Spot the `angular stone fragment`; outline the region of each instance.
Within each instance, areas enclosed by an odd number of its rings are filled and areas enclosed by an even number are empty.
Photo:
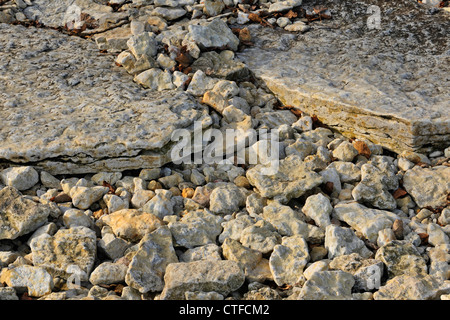
[[[106,225],[110,226],[116,236],[133,242],[141,240],[146,234],[155,230],[163,224],[162,220],[150,213],[142,212],[135,209],[123,209],[108,215],[103,215],[100,220]]]
[[[245,189],[238,187],[233,184],[228,184],[224,186],[220,186],[216,188],[211,192],[210,199],[210,210],[217,214],[231,214],[235,212],[239,211],[239,208],[245,205],[246,198],[246,194]]]
[[[275,246],[281,242],[281,236],[272,225],[264,220],[260,220],[254,224],[244,229],[241,234],[240,241],[244,246],[257,250],[263,253],[268,253],[272,251]]]
[[[0,31],[5,37],[0,40],[1,51],[0,60],[4,62],[4,76],[0,81],[0,86],[9,90],[3,91],[5,102],[22,96],[17,108],[2,108],[0,115],[3,120],[0,129],[0,160],[20,165],[31,162],[36,170],[44,170],[51,174],[74,174],[105,171],[118,171],[158,167],[170,161],[170,147],[171,135],[176,128],[186,128],[201,116],[206,108],[185,93],[168,90],[161,92],[151,92],[130,81],[130,77],[124,69],[115,66],[109,55],[99,55],[96,44],[81,38],[68,36],[55,30],[1,24]],[[7,46],[7,41],[14,41],[15,47]],[[36,64],[40,65],[39,72],[35,72]]]
[[[239,39],[233,34],[231,30],[226,23],[219,19],[215,19],[214,21],[207,23],[203,25],[197,25],[191,24],[188,26],[189,34],[190,38],[202,49],[215,48],[227,47],[232,50],[236,51],[239,44]]]
[[[97,250],[96,237],[95,232],[85,227],[76,227],[69,229],[61,229],[53,236],[44,234],[32,240],[30,246],[32,253],[33,265],[43,267],[53,276],[59,276],[66,279],[74,273],[82,281],[88,280],[88,277],[93,268]]]
[[[204,260],[186,263],[172,263],[167,266],[164,278],[165,285],[161,295],[161,300],[181,300],[185,299],[184,291],[200,291],[207,292],[214,291],[226,296],[231,292],[240,288],[243,284],[245,280],[244,274],[237,262],[228,260],[215,261],[209,260]]]
[[[255,46],[246,48],[238,55],[249,67],[285,105],[292,105],[311,115],[317,115],[319,120],[349,137],[365,138],[394,151],[411,150],[429,150],[434,146],[447,147],[450,134],[448,103],[449,88],[444,85],[449,65],[442,67],[439,61],[450,47],[445,31],[449,26],[448,14],[443,12],[430,16],[427,8],[406,0],[377,3],[382,14],[381,29],[371,28],[367,15],[360,12],[367,12],[374,3],[370,0],[364,0],[357,3],[327,1],[322,3],[332,14],[332,19],[323,22],[331,28],[313,28],[308,32],[301,35],[301,41],[290,41],[271,29],[249,26]],[[316,4],[302,4],[302,9],[312,12]],[[389,21],[389,29],[383,29],[383,21]],[[329,55],[338,55],[339,59],[329,60]],[[401,59],[404,54],[415,59]],[[438,84],[431,88],[426,87],[428,83]],[[276,2],[271,6],[279,6],[281,2]],[[386,34],[390,37],[386,43]],[[427,39],[426,43],[420,39]]]
[[[442,166],[431,168],[421,168],[420,166],[416,166],[412,169],[406,171],[403,177],[403,185],[405,189],[413,198],[419,207],[422,208],[429,206],[434,208],[446,205],[447,201],[447,197],[450,191],[450,167]]]
[[[442,285],[442,281],[430,275],[424,274],[416,275],[402,274],[391,279],[374,294],[374,300],[434,300],[441,295],[440,286]]]
[[[269,260],[270,269],[273,275],[274,280],[277,285],[281,286],[285,284],[294,285],[298,283],[303,273],[303,270],[309,260],[309,252],[307,243],[301,235],[295,235],[290,237],[283,237],[281,244],[275,246]]]
[[[29,166],[23,167],[12,167],[5,169],[0,172],[0,177],[4,184],[11,187],[15,188],[20,191],[29,189],[39,182],[39,175],[34,168]]]
[[[333,225],[326,226],[325,241],[325,247],[328,251],[328,258],[332,259],[333,258],[342,255],[347,255],[353,253],[357,253],[366,258],[373,254],[368,248],[367,248],[362,240],[360,240],[350,228],[345,228]]]
[[[0,287],[0,300],[19,300],[19,299],[14,288],[8,287]]]
[[[263,197],[272,198],[281,202],[285,203],[293,198],[297,198],[304,194],[307,191],[319,185],[323,182],[323,178],[318,174],[312,171],[308,170],[302,160],[297,156],[292,155],[279,161],[279,166],[275,172],[271,172],[270,164],[262,165],[264,164],[257,165],[247,171],[246,176],[251,185],[255,186]]]
[[[143,293],[150,291],[161,291],[165,285],[163,279],[166,268],[169,264],[179,262],[172,244],[172,236],[169,229],[165,226],[163,226],[143,237],[139,243],[139,247],[130,264],[125,279],[127,284]]]
[[[52,277],[44,268],[25,265],[20,266],[9,269],[3,269],[0,275],[0,283],[6,283],[8,287],[19,289],[19,290],[25,287],[27,288],[28,295],[34,297],[39,297],[52,292],[53,287],[54,285]]]
[[[389,278],[391,279],[397,276],[404,275],[418,275],[427,273],[427,267],[426,262],[422,257],[416,247],[411,243],[405,240],[402,241],[396,240],[388,243],[376,251],[375,259],[382,261],[386,266]]]
[[[215,243],[217,237],[222,231],[221,223],[223,222],[223,218],[215,215],[206,210],[198,210],[196,211],[191,211],[184,215],[180,221],[170,222],[168,226],[175,240],[176,245],[188,248],[192,248],[196,246],[209,244],[210,243]]]
[[[105,285],[124,282],[127,271],[127,266],[119,263],[103,262],[93,270],[93,271],[90,275],[89,281],[94,285],[104,284]]]
[[[25,197],[16,189],[12,187],[5,187],[0,190],[0,239],[14,239],[20,236],[32,232],[48,221],[46,220],[52,210],[49,206],[37,203]]]
[[[332,216],[340,220],[345,222],[355,229],[363,234],[367,239],[373,243],[377,243],[378,231],[388,228],[391,228],[395,220],[399,218],[396,214],[388,211],[368,208],[356,202],[344,203],[336,205],[333,211]]]
[[[321,271],[313,273],[310,279],[306,281],[299,294],[298,295],[297,299],[304,300],[350,300],[352,296],[351,294],[351,290],[355,282],[354,277],[349,273],[345,272],[338,270],[340,271]]]
[[[330,217],[333,208],[330,203],[329,199],[322,194],[319,194],[308,197],[306,200],[304,207],[302,208],[302,212],[306,214],[306,215],[314,220],[319,227],[324,228],[331,224]]]

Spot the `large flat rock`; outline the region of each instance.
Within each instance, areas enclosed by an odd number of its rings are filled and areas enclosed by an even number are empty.
[[[412,0],[389,1],[381,0],[370,0],[350,1],[305,0],[301,7],[309,11],[314,7],[324,7],[329,9],[333,19],[312,22],[310,31],[303,33],[288,33],[283,30],[251,26],[251,34],[255,43],[237,56],[245,62],[258,78],[262,79],[283,103],[298,107],[307,113],[317,115],[322,122],[350,137],[364,137],[395,151],[409,150],[424,151],[448,146],[450,139],[450,89],[448,76],[450,72],[450,49],[448,33],[450,29],[450,15],[442,10],[431,15],[429,7],[425,7]],[[380,9],[381,24],[379,29],[369,29],[368,20],[375,13],[368,13],[369,5],[377,5]]]
[[[194,121],[207,114],[207,109],[185,93],[173,91],[153,92],[144,89],[132,81],[132,77],[125,70],[114,65],[114,56],[99,53],[96,43],[77,37],[70,37],[53,30],[0,24],[0,118],[0,161],[10,165],[30,164],[54,174],[70,174],[158,167],[170,161],[171,136],[174,129],[189,127]]]

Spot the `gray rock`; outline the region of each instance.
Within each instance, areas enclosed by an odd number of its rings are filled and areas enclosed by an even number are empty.
[[[240,207],[245,206],[246,198],[246,192],[244,188],[240,188],[233,184],[228,184],[224,186],[220,186],[216,188],[211,192],[210,199],[210,210],[217,214],[231,214],[238,211]]]
[[[367,248],[362,240],[360,240],[350,228],[345,228],[333,225],[329,225],[326,227],[325,240],[325,247],[328,251],[328,258],[332,259],[338,256],[343,255],[347,255],[353,253],[357,253],[366,258],[372,255],[372,252]]]
[[[5,187],[0,190],[0,239],[15,239],[20,236],[34,231],[45,223],[51,211],[51,207],[33,201],[25,197],[16,189],[12,187]]]
[[[315,272],[306,282],[299,293],[297,299],[304,300],[350,300],[352,296],[351,294],[351,290],[355,282],[354,277],[349,273],[345,272],[338,270],[340,271],[323,271]]]
[[[231,30],[226,23],[219,19],[215,19],[214,21],[206,23],[202,25],[197,25],[191,24],[188,26],[189,36],[201,49],[218,48],[228,47],[230,50],[236,51],[239,44],[239,39],[233,34]]]
[[[424,274],[416,275],[402,274],[391,279],[374,294],[374,300],[433,300],[437,298],[443,293],[440,289],[442,281],[430,275]]]
[[[353,161],[353,160],[358,154],[358,152],[349,141],[344,141],[335,149],[333,150],[332,155],[340,161],[349,162]]]
[[[198,210],[196,211],[191,211],[186,214],[178,221],[169,223],[168,226],[175,240],[175,245],[187,248],[192,248],[196,246],[204,245],[212,243],[215,243],[217,237],[222,231],[221,223],[223,222],[223,218],[215,215],[206,210]]]
[[[245,276],[242,270],[239,266],[237,262],[228,260],[215,261],[211,260],[203,260],[186,263],[173,263],[168,265],[166,269],[166,273],[164,277],[165,285],[161,295],[161,300],[180,300],[185,299],[185,291],[198,291],[209,292],[213,291],[226,296],[231,292],[240,288],[243,284],[245,280]]]
[[[102,199],[105,194],[109,191],[109,188],[100,186],[91,187],[81,186],[74,186],[70,191],[70,197],[71,195],[73,205],[78,208],[83,210],[87,209],[94,203]]]
[[[85,227],[90,228],[93,226],[93,220],[81,210],[75,209],[68,209],[63,215],[63,219],[64,225],[68,228],[76,227],[81,226]]]
[[[242,231],[240,241],[243,245],[252,249],[258,250],[264,254],[272,251],[276,245],[281,243],[281,236],[277,233],[275,228],[269,223],[264,220],[261,220],[246,228]]]
[[[0,277],[0,282],[8,284],[6,285],[17,290],[20,290],[26,286],[28,295],[34,297],[39,297],[51,293],[54,285],[52,277],[44,268],[26,265],[22,265],[14,268],[6,269],[2,270]]]
[[[160,291],[163,289],[164,285],[163,277],[166,269],[169,264],[178,262],[172,242],[172,236],[170,231],[165,225],[159,228],[143,237],[139,244],[139,247],[130,264],[126,274],[125,280],[127,284],[143,293],[151,291]]]
[[[332,216],[340,220],[345,222],[356,230],[360,232],[372,243],[377,243],[378,233],[379,231],[387,228],[391,228],[395,220],[399,218],[396,214],[388,211],[368,208],[356,202],[349,203],[340,203],[334,207]]]
[[[174,203],[175,202],[171,201],[172,196],[172,192],[162,189],[158,189],[154,191],[156,195],[143,206],[142,209],[145,213],[146,212],[153,214],[159,218],[163,219],[165,215],[166,216],[174,214]]]
[[[248,227],[254,224],[255,222],[250,216],[244,213],[238,213],[235,218],[222,223],[223,230],[218,239],[221,244],[227,239],[240,240],[243,230]]]
[[[386,159],[386,157],[378,156],[374,156],[372,161],[361,166],[361,182],[352,190],[352,195],[355,200],[369,204],[380,209],[388,209],[392,210],[397,208],[397,204],[393,196],[389,191],[393,191],[397,189],[399,185],[395,170],[395,166]]]
[[[293,198],[297,198],[304,194],[306,191],[310,190],[319,185],[323,182],[323,178],[318,174],[307,169],[300,157],[292,155],[279,161],[279,168],[273,173],[269,164],[263,165],[264,164],[257,165],[247,171],[246,176],[251,185],[255,186],[263,197],[272,198],[283,203],[289,202],[288,201]],[[265,175],[263,168],[264,168],[268,171]]]
[[[125,281],[125,276],[127,272],[127,266],[119,263],[103,262],[98,266],[94,269],[90,275],[89,280],[93,285],[98,285],[102,284],[106,285],[118,283],[121,283]]]
[[[271,29],[255,27],[251,29],[253,46],[245,49],[238,55],[249,67],[285,105],[292,105],[311,115],[316,114],[322,122],[346,136],[364,138],[395,151],[410,150],[429,150],[434,146],[446,147],[449,137],[448,115],[446,111],[449,89],[443,85],[427,89],[427,83],[445,83],[445,78],[435,79],[435,74],[445,75],[438,62],[431,67],[427,63],[437,61],[446,54],[450,44],[443,34],[449,23],[448,17],[443,12],[430,16],[426,8],[406,0],[378,4],[382,14],[381,29],[372,28],[371,20],[364,14],[373,2],[365,0],[357,4],[342,2],[327,2],[323,4],[332,14],[332,18],[324,23],[331,28],[315,28],[299,36],[301,41],[287,41]],[[396,60],[399,54],[407,54],[418,58],[411,60]],[[339,59],[323,64],[330,55],[338,55]],[[301,7],[311,12],[314,4],[306,4]],[[423,91],[420,95],[412,94],[409,88]],[[421,37],[429,39],[427,45],[420,41]],[[389,42],[385,41],[389,34]],[[410,41],[411,36],[416,40]]]
[[[102,238],[98,240],[97,244],[99,249],[103,251],[110,259],[117,259],[123,256],[126,249],[128,249],[132,244],[121,238],[116,237],[112,232],[107,232],[102,234]]]
[[[156,7],[151,13],[151,15],[158,16],[163,18],[169,21],[174,20],[180,18],[185,15],[188,12],[182,8]]]
[[[304,207],[302,208],[302,212],[309,217],[314,220],[317,225],[322,228],[326,228],[327,226],[331,224],[330,218],[333,208],[331,204],[329,199],[320,193],[315,195],[314,195],[307,198]]]
[[[402,241],[396,240],[388,243],[379,249],[377,251],[375,259],[382,261],[385,265],[387,269],[389,279],[402,275],[412,275],[427,274],[427,269],[426,262],[422,257],[416,247],[408,241]]]
[[[450,190],[450,168],[445,166],[440,166],[432,168],[422,168],[419,166],[415,166],[415,167],[405,172],[403,179],[403,185],[405,189],[413,198],[417,205],[421,208],[429,206],[434,208],[445,205],[447,200],[447,196]]]
[[[116,68],[108,55],[98,55],[98,47],[91,41],[65,35],[55,30],[1,24],[0,29],[5,38],[15,43],[15,47],[7,47],[6,39],[0,41],[2,48],[0,60],[6,62],[5,77],[0,81],[1,87],[8,88],[3,99],[8,100],[22,96],[18,109],[3,108],[0,114],[4,120],[0,129],[0,141],[1,159],[20,165],[32,162],[36,170],[44,170],[52,175],[112,171],[158,167],[171,161],[169,143],[174,129],[188,127],[207,109],[185,93],[166,90],[160,93],[147,91],[131,81],[127,72],[121,68]],[[36,63],[40,65],[39,73],[35,73]],[[106,126],[97,126],[99,120]]]
[[[14,288],[8,287],[0,287],[0,300],[19,300],[19,299]]]
[[[292,285],[299,283],[300,279],[303,274],[303,270],[310,258],[308,246],[306,240],[300,235],[296,235],[289,237],[283,237],[281,244],[275,246],[269,260],[270,269],[273,275],[274,280],[277,285],[281,286],[285,284]]]
[[[312,243],[321,243],[325,235],[323,230],[316,226],[307,223],[301,220],[300,215],[288,206],[277,204],[279,203],[272,203],[263,208],[262,218],[273,226],[281,236],[286,236],[301,235],[308,241]]]
[[[225,50],[219,53],[214,51],[202,52],[198,59],[193,62],[191,66],[194,72],[196,72],[200,70],[207,73],[213,77],[218,78],[222,78],[228,80],[237,81],[241,79],[244,79],[249,76],[250,72],[246,65],[239,60],[234,57],[234,53],[229,50]]]
[[[23,166],[21,167],[12,167],[5,169],[0,172],[0,177],[4,184],[11,187],[15,188],[20,191],[29,189],[39,182],[39,175],[36,170],[32,167],[28,166]]]
[[[180,257],[180,262],[189,262],[201,260],[222,260],[221,253],[221,248],[217,245],[213,243],[205,245],[186,250]]]

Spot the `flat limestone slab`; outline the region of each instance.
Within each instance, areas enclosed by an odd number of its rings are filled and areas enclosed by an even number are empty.
[[[207,109],[185,93],[173,91],[151,92],[134,83],[131,76],[122,68],[114,66],[114,56],[101,54],[94,42],[76,37],[70,37],[53,30],[0,24],[0,164],[15,165],[27,164],[54,174],[70,174],[158,167],[170,161],[171,136],[174,129],[189,127],[196,120],[207,115]]]
[[[324,123],[349,137],[364,137],[389,149],[399,152],[405,150],[425,151],[448,146],[450,142],[450,49],[448,31],[450,27],[450,15],[443,10],[431,15],[429,7],[424,7],[412,0],[389,1],[381,0],[341,1],[319,1],[305,0],[301,7],[309,11],[314,7],[324,7],[329,9],[332,19],[309,23],[312,29],[305,33],[289,33],[279,28],[275,29],[251,26],[251,34],[255,45],[246,49],[238,55],[250,68],[284,104],[296,106],[310,115],[315,114]],[[376,9],[368,9],[372,5],[378,6],[381,20],[379,29],[369,29],[370,23],[376,14]]]

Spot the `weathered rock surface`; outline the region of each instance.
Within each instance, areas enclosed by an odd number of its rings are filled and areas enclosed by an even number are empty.
[[[164,278],[165,286],[161,294],[161,300],[185,300],[185,291],[202,291],[207,292],[214,291],[225,296],[232,291],[239,289],[243,284],[245,280],[245,276],[242,270],[239,266],[237,262],[229,260],[214,261],[212,260],[202,260],[198,261],[185,263],[172,263],[167,266]]]
[[[23,265],[15,268],[9,269],[4,269],[0,274],[0,282],[5,283],[10,287],[15,288],[21,290],[25,287],[29,296],[35,297],[39,297],[52,292],[54,284],[51,276],[44,268],[31,266],[27,265]]]
[[[95,43],[76,37],[67,36],[56,31],[1,24],[0,31],[4,36],[0,40],[0,85],[8,90],[2,91],[2,101],[17,108],[0,108],[0,115],[3,120],[0,129],[0,160],[15,164],[32,163],[36,169],[42,169],[52,174],[80,173],[158,167],[170,161],[169,144],[173,129],[187,127],[200,117],[206,109],[184,93],[172,91],[162,93],[150,92],[135,84],[125,70],[114,66],[112,58],[99,54]]]
[[[73,274],[79,277],[80,281],[86,281],[94,265],[97,250],[96,237],[95,232],[85,227],[75,227],[70,229],[61,229],[53,236],[44,234],[32,240],[30,245],[32,254],[33,264],[44,268],[53,276],[59,276],[66,279]]]
[[[321,121],[350,137],[364,137],[395,151],[428,149],[433,146],[446,146],[450,136],[450,120],[448,111],[449,87],[444,85],[449,66],[448,59],[449,40],[444,31],[450,27],[450,21],[444,11],[429,16],[428,9],[405,0],[393,2],[364,0],[357,3],[328,1],[320,1],[320,5],[328,9],[332,18],[315,25],[306,33],[297,35],[274,33],[272,29],[255,26],[249,27],[255,45],[237,54],[284,104],[296,106],[311,115],[316,114]],[[380,28],[371,29],[373,17],[368,14],[369,5],[376,5],[380,8],[381,20]],[[310,10],[319,3],[312,1],[303,1],[302,9]],[[428,83],[436,84],[429,88]]]
[[[34,202],[34,201],[26,198],[16,189],[12,187],[6,187],[0,190],[0,239],[14,239],[20,236],[31,232],[35,230],[46,222],[51,210],[49,206]]]

